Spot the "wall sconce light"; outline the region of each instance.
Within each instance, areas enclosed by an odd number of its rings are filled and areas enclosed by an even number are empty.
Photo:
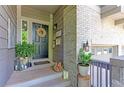
[[[55,31],[57,28],[57,24],[56,25],[55,23],[53,27]]]

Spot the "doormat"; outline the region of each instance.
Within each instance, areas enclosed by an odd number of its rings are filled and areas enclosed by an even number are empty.
[[[47,61],[41,61],[39,62],[34,62],[34,65],[38,65],[49,64],[51,62]]]

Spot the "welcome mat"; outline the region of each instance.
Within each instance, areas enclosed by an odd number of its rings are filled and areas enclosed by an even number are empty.
[[[41,61],[39,62],[34,62],[34,65],[38,65],[49,64],[51,62],[47,61]]]

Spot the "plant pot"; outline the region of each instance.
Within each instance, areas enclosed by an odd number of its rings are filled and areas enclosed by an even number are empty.
[[[32,67],[32,63],[30,62],[29,61],[26,65],[28,66],[26,67]]]
[[[21,56],[20,59],[21,64],[25,64],[25,66],[28,62],[28,57],[22,58]]]
[[[88,73],[89,66],[83,66],[79,64],[78,69],[79,67],[79,72],[81,76],[85,76],[89,74]]]
[[[23,63],[26,65],[28,62],[28,57],[25,57]]]

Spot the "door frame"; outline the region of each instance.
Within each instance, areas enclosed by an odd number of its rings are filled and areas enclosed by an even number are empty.
[[[28,41],[27,42],[32,43],[32,24],[33,22],[40,23],[40,24],[45,24],[45,25],[48,25],[49,27],[50,28],[50,22],[47,21],[39,20],[38,19],[33,19],[34,18],[24,17],[24,16],[21,16],[21,31],[22,31],[22,20],[24,20],[27,21],[27,25],[29,26],[27,28],[28,30],[27,31],[28,31]],[[32,62],[44,61],[44,60],[49,60],[49,36],[48,36],[48,58],[41,58],[41,59],[33,59]],[[49,33],[50,29],[48,30],[48,33]],[[21,39],[22,39],[22,36],[21,36]],[[21,35],[22,35],[22,34]],[[48,34],[49,35],[49,34]],[[22,41],[22,40],[21,41]]]

